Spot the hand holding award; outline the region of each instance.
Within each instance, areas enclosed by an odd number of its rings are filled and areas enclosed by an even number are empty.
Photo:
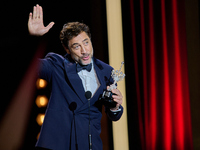
[[[116,83],[119,81],[124,80],[122,79],[126,76],[125,75],[121,70],[122,67],[124,63],[123,61],[121,64],[121,66],[119,70],[112,70],[111,77],[113,78],[114,82],[115,83],[111,84],[107,90],[103,92],[102,97],[101,95],[100,99],[104,105],[110,107],[108,108],[112,108],[116,107],[116,102],[113,100],[112,95],[115,93],[110,92],[114,89],[117,89],[117,87]]]

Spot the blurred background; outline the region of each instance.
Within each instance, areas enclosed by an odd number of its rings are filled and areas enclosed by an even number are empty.
[[[199,117],[200,111],[200,76],[199,21],[199,8],[200,4],[198,0],[131,0],[121,0],[123,33],[126,82],[126,94],[128,130],[129,149],[196,149],[200,149],[200,121]],[[59,34],[62,27],[66,22],[77,21],[87,24],[91,30],[94,53],[95,57],[107,63],[109,62],[108,51],[106,4],[106,0],[65,0],[39,1],[41,0],[19,2],[19,1],[10,0],[1,2],[0,19],[1,38],[0,42],[1,58],[1,84],[0,127],[0,149],[5,150],[21,150],[34,149],[40,129],[41,125],[38,121],[41,121],[46,108],[45,99],[48,103],[49,92],[50,93],[49,85],[38,79],[36,74],[37,62],[37,58],[42,58],[49,52],[54,52],[64,56],[65,52],[59,40]],[[44,23],[46,25],[53,20],[55,24],[47,34],[42,37],[33,37],[29,36],[27,26],[29,14],[37,3],[43,7]],[[103,112],[102,125],[102,132],[101,136],[105,150],[113,150],[112,127],[111,123]]]

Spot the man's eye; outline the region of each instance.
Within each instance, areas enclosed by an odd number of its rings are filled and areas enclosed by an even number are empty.
[[[89,41],[85,41],[84,44],[84,45],[88,45]]]
[[[79,49],[80,46],[78,45],[73,47],[75,48],[73,49],[77,49],[75,50]]]

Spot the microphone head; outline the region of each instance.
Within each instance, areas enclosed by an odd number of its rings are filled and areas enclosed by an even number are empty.
[[[92,95],[93,94],[89,91],[86,91],[85,93],[85,97],[88,99],[90,99]]]
[[[73,111],[77,108],[77,103],[76,102],[72,102],[71,104],[70,102],[69,108],[72,112]]]

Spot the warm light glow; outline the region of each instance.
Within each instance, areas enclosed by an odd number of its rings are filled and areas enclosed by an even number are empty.
[[[43,79],[40,79],[40,78],[36,81],[36,85],[38,89],[45,88],[47,85],[47,81]]]
[[[38,96],[37,96],[36,100],[36,104],[39,108],[42,107],[46,107],[48,103],[48,98],[46,96],[42,96],[40,95]]]
[[[36,138],[37,138],[38,141],[40,134],[40,133],[41,132],[39,132]]]
[[[39,126],[40,125],[41,126],[42,125],[44,120],[45,114],[38,114],[38,115],[36,119],[36,120]]]

